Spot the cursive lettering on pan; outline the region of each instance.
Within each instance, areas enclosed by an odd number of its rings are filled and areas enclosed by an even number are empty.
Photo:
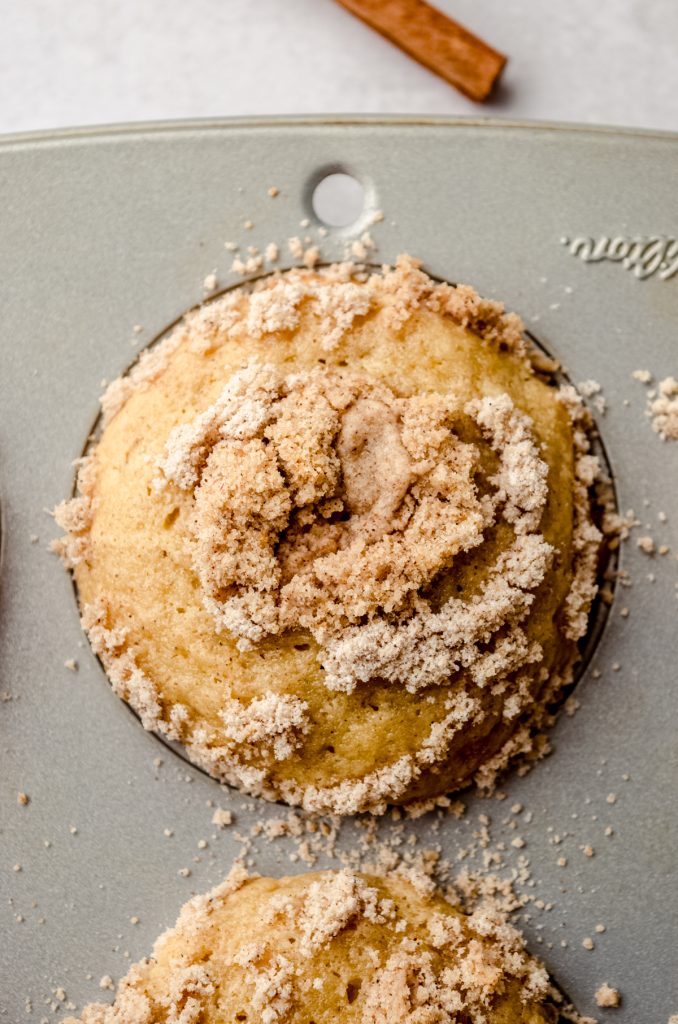
[[[655,235],[630,237],[623,236],[594,238],[583,236],[561,239],[562,244],[566,245],[570,253],[587,263],[606,261],[621,263],[624,268],[633,272],[636,278],[644,280],[656,274],[662,280],[668,280],[678,273],[678,239],[671,237]]]

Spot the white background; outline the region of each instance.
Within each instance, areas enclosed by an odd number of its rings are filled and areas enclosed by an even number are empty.
[[[331,0],[0,0],[0,132],[135,120],[270,113],[379,112],[474,114],[619,124],[678,130],[678,0],[437,0],[437,5],[511,57],[498,97],[480,108],[377,36]]]

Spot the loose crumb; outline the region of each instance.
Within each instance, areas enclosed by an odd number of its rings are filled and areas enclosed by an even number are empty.
[[[598,988],[595,994],[595,999],[598,1006],[602,1008],[616,1008],[620,1006],[621,1002],[621,994],[617,989],[609,986],[606,982]]]
[[[277,244],[272,242],[267,245],[264,253],[265,259],[269,263],[274,263],[278,261],[279,257],[279,248]]]
[[[647,414],[651,419],[653,430],[664,440],[678,440],[678,381],[673,377],[668,377],[658,383],[658,396],[648,402]]]
[[[30,797],[24,792],[20,791],[17,795],[17,803],[21,806],[27,806],[30,801]]]

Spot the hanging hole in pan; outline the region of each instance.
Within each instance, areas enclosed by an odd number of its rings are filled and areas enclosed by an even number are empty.
[[[342,170],[326,172],[317,182],[311,193],[311,206],[317,218],[324,224],[331,227],[345,228],[357,222],[361,217],[365,207],[366,195],[364,186],[354,175]]]

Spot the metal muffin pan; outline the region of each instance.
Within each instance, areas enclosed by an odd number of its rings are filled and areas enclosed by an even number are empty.
[[[77,1005],[101,997],[100,976],[120,977],[175,917],[184,899],[221,879],[243,847],[235,834],[287,811],[224,789],[145,732],[112,692],[80,631],[72,584],[45,547],[55,528],[44,512],[72,490],[73,467],[96,417],[102,378],[111,380],[131,362],[136,351],[203,297],[203,277],[215,269],[222,287],[236,283],[224,241],[281,245],[282,265],[292,264],[285,242],[292,234],[318,236],[310,194],[328,170],[347,169],[365,187],[365,210],[358,222],[320,239],[324,259],[340,258],[379,208],[386,218],[371,229],[384,263],[404,250],[420,257],[435,276],[470,283],[516,310],[574,381],[598,380],[608,404],[598,420],[622,510],[635,509],[645,531],[672,548],[669,556],[649,559],[632,540],[622,545],[620,563],[633,585],[619,588],[594,656],[575,692],[581,706],[574,718],[562,715],[553,733],[554,753],[525,777],[508,776],[502,803],[467,795],[466,819],[423,817],[409,826],[424,845],[438,844],[452,861],[467,844],[480,814],[489,814],[510,858],[528,858],[535,896],[552,907],[520,921],[530,946],[583,1013],[612,1016],[620,1024],[664,1024],[678,1009],[678,701],[673,654],[677,620],[678,446],[661,442],[644,416],[645,390],[630,374],[645,367],[661,378],[677,371],[678,275],[671,276],[671,238],[678,236],[678,136],[570,127],[454,120],[346,118],[192,122],[9,137],[0,142],[0,492],[4,509],[0,611],[2,769],[0,773],[0,1021],[37,1021],[65,1014],[58,987]],[[256,869],[277,874],[307,869],[289,861],[285,844],[259,845]],[[597,1010],[592,995],[603,981],[621,988],[624,1004],[616,1011]],[[220,832],[212,826],[207,800],[234,811],[237,824]],[[656,267],[637,239],[658,237],[668,257]],[[504,825],[517,801],[525,807],[516,833]],[[526,840],[520,851],[510,846],[511,835]],[[74,674],[63,665],[73,657],[80,666]]]

